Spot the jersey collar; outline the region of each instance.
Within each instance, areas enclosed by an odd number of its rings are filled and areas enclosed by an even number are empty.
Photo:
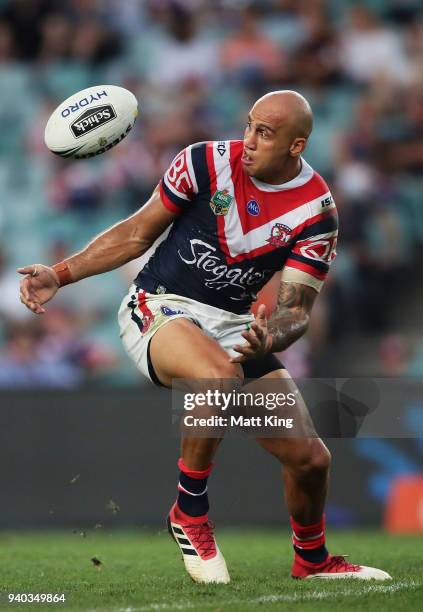
[[[302,164],[300,172],[298,175],[289,181],[278,185],[270,184],[261,181],[253,177],[250,177],[251,180],[256,187],[261,190],[271,192],[286,190],[299,187],[303,185],[309,181],[312,177],[314,172],[311,166],[301,157],[301,162]]]

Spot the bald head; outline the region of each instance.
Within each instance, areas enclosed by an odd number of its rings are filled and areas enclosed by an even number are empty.
[[[243,167],[244,172],[250,176],[271,184],[279,184],[285,182],[298,175],[302,167],[301,156],[305,148],[312,129],[313,120],[310,106],[306,99],[295,91],[283,90],[268,93],[259,99],[250,110],[244,134],[244,144]]]
[[[259,113],[263,113],[272,119],[277,124],[284,124],[289,126],[293,138],[299,137],[304,138],[308,138],[311,133],[313,124],[313,117],[311,108],[309,103],[303,96],[296,92],[291,90],[280,90],[267,93],[256,101],[252,109]]]

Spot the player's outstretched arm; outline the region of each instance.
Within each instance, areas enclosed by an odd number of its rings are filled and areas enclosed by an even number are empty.
[[[158,187],[156,188],[148,202],[137,212],[128,218],[113,226],[98,236],[81,251],[57,265],[51,267],[40,264],[34,264],[17,269],[19,273],[25,275],[21,282],[20,289],[20,299],[34,314],[43,314],[46,310],[41,306],[53,298],[60,286],[115,269],[143,254],[173,221],[176,215],[170,211],[162,204]]]

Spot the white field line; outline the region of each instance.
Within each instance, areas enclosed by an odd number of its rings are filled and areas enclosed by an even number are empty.
[[[251,599],[233,599],[205,602],[189,602],[191,601],[169,603],[165,602],[136,607],[119,608],[114,610],[114,612],[152,612],[164,610],[181,610],[211,608],[230,606],[239,604],[246,605],[257,605],[269,603],[269,604],[281,602],[297,602],[330,599],[337,597],[362,596],[374,593],[383,593],[390,594],[398,591],[419,588],[423,583],[414,581],[403,581],[387,585],[364,585],[360,588],[348,588],[335,591],[318,591],[318,590],[302,593],[296,592],[289,594],[275,594],[267,595]],[[89,612],[101,612],[98,608]]]

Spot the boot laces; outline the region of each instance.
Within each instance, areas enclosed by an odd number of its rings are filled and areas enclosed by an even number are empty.
[[[213,534],[214,524],[210,521],[197,525],[183,525],[184,529],[194,546],[198,551],[203,559],[213,557],[216,553],[215,539]]]
[[[360,566],[351,563],[346,560],[346,555],[334,555],[336,556],[331,556],[324,570],[333,570],[336,572],[356,572],[360,570]]]

